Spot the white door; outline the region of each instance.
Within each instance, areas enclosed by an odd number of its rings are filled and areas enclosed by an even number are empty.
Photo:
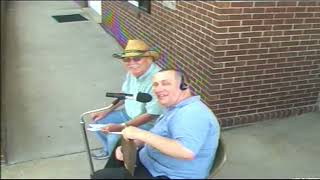
[[[88,2],[88,6],[94,10],[100,15],[102,15],[101,8],[101,0],[89,0]]]

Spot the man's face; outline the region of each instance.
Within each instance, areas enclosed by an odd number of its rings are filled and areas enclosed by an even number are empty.
[[[181,91],[179,88],[180,83],[178,79],[176,77],[176,72],[172,71],[164,71],[158,73],[154,75],[153,80],[153,90],[160,104],[166,107],[169,107],[175,105],[178,98],[180,97]]]
[[[126,70],[134,76],[137,77],[139,77],[145,73],[149,68],[152,62],[152,57],[128,57],[123,59],[123,63],[125,67]]]

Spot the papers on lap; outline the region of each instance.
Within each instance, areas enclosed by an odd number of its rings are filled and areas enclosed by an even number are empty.
[[[88,124],[90,127],[95,128],[101,128],[107,126],[107,124]]]
[[[88,125],[91,127],[87,128],[87,130],[92,131],[101,131],[101,128],[106,126],[106,124],[90,124]]]
[[[101,128],[105,127],[107,124],[87,124],[91,127],[87,128],[87,130],[92,131],[101,131]],[[108,133],[115,134],[122,134],[122,132],[110,132]]]

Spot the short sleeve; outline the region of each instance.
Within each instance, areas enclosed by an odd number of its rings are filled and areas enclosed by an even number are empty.
[[[180,109],[178,113],[177,112],[173,120],[171,120],[169,126],[169,130],[172,136],[172,138],[177,140],[185,147],[189,149],[195,154],[197,154],[205,142],[207,136],[212,125],[210,122],[211,119],[210,114],[206,113],[208,112],[199,111],[199,109]]]

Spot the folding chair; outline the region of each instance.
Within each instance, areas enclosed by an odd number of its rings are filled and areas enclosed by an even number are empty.
[[[219,143],[216,151],[214,163],[210,171],[208,179],[212,179],[215,175],[216,176],[223,166],[227,159],[227,156],[225,144],[222,137],[220,135],[219,142]]]

